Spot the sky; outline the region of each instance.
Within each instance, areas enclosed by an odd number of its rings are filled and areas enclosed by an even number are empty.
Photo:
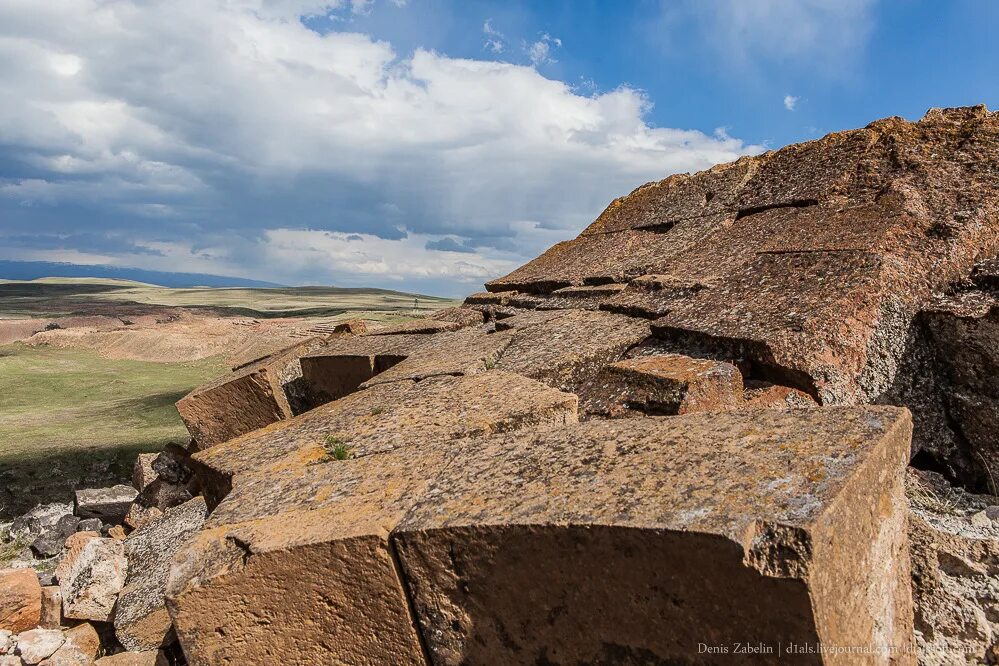
[[[228,275],[296,285],[376,286],[450,296],[464,295],[529,260],[554,243],[574,236],[612,200],[644,183],[896,115],[916,120],[930,107],[984,103],[999,109],[999,4],[990,0],[634,0],[482,0],[0,0],[0,259],[68,262]]]

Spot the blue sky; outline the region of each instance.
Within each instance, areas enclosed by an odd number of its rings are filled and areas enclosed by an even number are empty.
[[[143,2],[124,0],[0,0],[0,259],[64,261],[241,276],[290,284],[372,285],[450,295],[464,295],[582,229],[612,199],[647,181],[863,124],[891,114],[917,119],[930,107],[983,103],[999,108],[999,45],[991,33],[999,22],[999,3],[982,1],[754,0],[447,2],[440,0],[182,0]]]

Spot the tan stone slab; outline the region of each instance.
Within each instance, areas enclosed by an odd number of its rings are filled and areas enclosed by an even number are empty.
[[[435,335],[425,345],[415,351],[406,359],[375,375],[360,386],[365,388],[380,384],[404,380],[418,381],[431,377],[449,375],[469,375],[484,372],[494,367],[512,339],[511,335],[503,333],[487,333],[474,328]]]
[[[561,390],[573,391],[584,381],[598,372],[606,365],[621,359],[626,351],[649,336],[648,324],[643,321],[612,313],[581,310],[567,310],[518,330],[496,365],[497,369],[518,373],[536,379]]]
[[[737,200],[743,186],[758,167],[759,158],[744,158],[732,163],[719,165],[693,175],[679,174],[641,186],[627,196],[614,200],[593,223],[583,231],[582,236],[674,224],[679,221],[719,214],[735,213],[738,206]]]
[[[262,366],[253,365],[194,390],[177,403],[177,409],[192,437],[194,450],[202,450],[291,416],[291,409],[275,375]]]
[[[692,340],[715,345],[731,358],[746,357],[761,368],[754,378],[775,380],[821,397],[827,403],[850,402],[861,398],[857,379],[864,367],[887,292],[893,283],[891,268],[876,254],[849,251],[762,254],[727,278],[724,284],[703,290],[678,303],[662,318],[653,322],[653,332],[661,338],[681,340],[686,336]]]
[[[477,292],[470,295],[463,301],[467,305],[499,305],[504,306],[508,304],[510,297],[517,295],[517,291],[505,291],[496,293],[486,292]]]
[[[446,446],[407,447],[389,453],[307,466],[294,475],[254,476],[239,484],[209,519],[209,528],[175,557],[167,587],[167,603],[178,637],[191,666],[225,663],[380,664],[423,664],[423,654],[387,536],[425,486],[446,463]]]
[[[646,663],[683,663],[701,660],[697,644],[782,643],[911,647],[912,626],[902,476],[908,455],[910,420],[904,409],[873,408],[743,412],[591,422],[544,433],[498,436],[464,449],[429,487],[392,534],[405,579],[433,663]],[[887,657],[864,661],[830,658],[830,663],[889,663]],[[895,663],[914,663],[910,652]]]
[[[618,417],[644,413],[652,415],[672,415],[692,413],[725,411],[739,408],[743,402],[743,381],[741,373],[734,365],[724,362],[693,358],[677,354],[642,356],[611,364],[582,386],[580,392],[582,399],[581,409],[585,413],[610,417]]]
[[[35,627],[39,624],[42,608],[42,591],[36,573],[31,569],[0,569],[0,630],[7,630],[15,634]]]
[[[746,389],[744,393],[744,406],[748,409],[781,409],[804,408],[818,406],[813,397],[800,390],[790,387],[773,384],[766,382],[752,381],[747,383]]]
[[[325,344],[322,338],[316,337],[305,340],[278,352],[236,367],[234,371],[197,388],[177,403],[177,408],[194,441],[195,450],[203,449],[285,418],[311,407],[316,400],[300,386],[302,373],[299,357]]]
[[[573,422],[577,419],[577,398],[521,376],[498,371],[492,371],[472,376],[432,378],[416,383],[406,381],[377,385],[297,417],[192,456],[211,506],[228,493],[235,475],[254,472],[278,475],[288,468],[310,463],[328,455],[324,448],[330,436],[348,448],[351,456],[357,457],[407,446],[423,447],[427,442],[477,436],[538,424],[558,425]]]
[[[557,244],[537,258],[506,276],[486,283],[488,291],[514,291],[545,294],[567,287],[614,282],[624,283],[641,275],[666,272],[676,257],[703,243],[719,230],[731,224],[732,216],[712,216],[687,220],[662,232],[634,229],[605,234],[586,235]]]
[[[357,390],[366,381],[403,360],[428,343],[432,336],[425,334],[372,335],[354,336],[335,339],[303,356],[300,360],[304,380],[314,392],[321,396],[323,402],[339,399]]]
[[[705,283],[681,278],[671,275],[647,275],[635,279],[619,292],[600,301],[600,309],[636,317],[656,319],[665,316],[678,303],[690,297],[696,292],[711,286]]]
[[[810,200],[824,200],[844,195],[873,197],[877,183],[862,183],[863,187],[858,187],[854,180],[866,153],[873,148],[879,137],[877,133],[868,129],[860,129],[834,133],[815,141],[792,145],[756,158],[758,164],[752,175],[741,189],[737,206],[742,211],[764,206],[772,206]]]

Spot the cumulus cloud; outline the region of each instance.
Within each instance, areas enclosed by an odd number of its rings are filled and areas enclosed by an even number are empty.
[[[799,100],[799,97],[788,94],[783,97],[783,104],[787,111],[794,111],[796,107]]]
[[[158,4],[129,0],[8,0],[0,5],[0,246],[2,258],[40,258],[40,253],[157,269],[216,272],[289,282],[377,283],[413,279],[440,293],[459,293],[530,258],[549,245],[576,233],[611,199],[645,181],[731,159],[756,149],[726,135],[650,126],[645,120],[650,103],[640,91],[624,88],[585,96],[564,82],[543,77],[535,68],[483,60],[459,59],[421,48],[401,58],[388,43],[363,34],[336,31],[321,35],[304,26],[300,17],[367,7],[366,3],[298,0],[175,0]],[[126,237],[143,252],[80,252],[72,246],[73,234],[82,230]],[[49,248],[28,248],[12,238],[43,231],[51,235]],[[475,252],[455,251],[443,238]]]

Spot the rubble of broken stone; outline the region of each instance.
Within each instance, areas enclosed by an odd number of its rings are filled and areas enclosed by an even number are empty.
[[[140,454],[134,466],[133,485],[76,490],[74,502],[40,505],[6,525],[0,525],[0,543],[14,556],[0,566],[0,666],[114,666],[163,666],[186,663],[176,641],[164,603],[165,582],[171,556],[202,527],[208,511],[203,498],[191,495],[191,472],[179,457],[168,451],[160,454]]]

